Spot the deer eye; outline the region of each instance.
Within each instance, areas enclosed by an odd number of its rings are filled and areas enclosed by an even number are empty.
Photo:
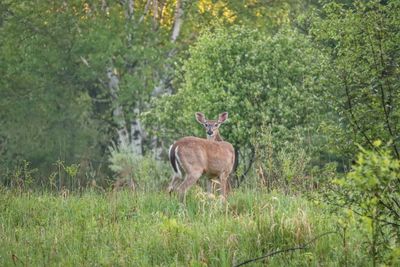
[[[218,123],[217,123],[213,126],[218,127]]]

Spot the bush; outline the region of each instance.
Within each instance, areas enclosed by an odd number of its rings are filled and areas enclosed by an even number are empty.
[[[267,127],[263,127],[257,137],[257,141],[255,141],[256,161],[255,160],[256,173],[262,184],[266,186],[269,190],[278,188],[282,188],[287,192],[292,192],[305,191],[312,189],[313,183],[311,160],[310,156],[305,149],[301,146],[301,142],[290,142],[286,141],[278,145],[273,140],[271,128]],[[300,135],[299,138],[293,138],[298,141],[301,140]]]
[[[394,265],[395,255],[400,253],[400,193],[399,189],[400,177],[400,161],[391,156],[389,149],[385,148],[381,148],[381,141],[374,142],[376,150],[367,150],[360,147],[361,152],[358,155],[356,163],[351,171],[343,178],[337,179],[333,181],[335,187],[330,199],[333,204],[348,208],[352,212],[358,215],[357,218],[361,226],[360,230],[366,233],[367,239],[367,248],[370,254],[374,266],[379,262],[387,262]]]
[[[303,152],[310,156],[314,156],[316,162],[319,158],[321,140],[317,129],[321,119],[321,110],[326,107],[317,102],[319,80],[322,72],[319,63],[325,57],[314,48],[307,37],[293,30],[284,29],[272,36],[242,27],[234,27],[230,29],[218,29],[214,32],[204,32],[196,43],[190,50],[190,57],[182,62],[179,75],[175,82],[179,88],[176,94],[162,97],[155,102],[153,109],[144,115],[145,121],[160,130],[156,133],[169,144],[175,139],[186,135],[205,136],[198,124],[194,122],[194,112],[199,111],[205,112],[208,117],[213,117],[223,111],[229,111],[229,121],[222,128],[222,136],[240,150],[240,162],[245,173],[254,160],[257,145],[264,142],[262,133],[267,127],[270,131],[272,143],[276,149],[274,156],[286,154],[281,144],[294,142],[301,147],[306,147]]]
[[[143,190],[163,190],[167,185],[168,180],[171,174],[171,168],[166,163],[156,160],[150,156],[141,156],[134,154],[126,149],[118,149],[110,147],[109,167],[116,175],[116,182],[114,183],[114,187],[128,187],[135,190],[138,187]]]
[[[398,63],[400,59],[399,47],[400,39],[400,2],[396,0],[382,1],[358,1],[345,2],[341,1],[326,1],[322,9],[323,13],[319,19],[315,18],[311,31],[316,40],[320,42],[321,46],[330,56],[330,60],[326,61],[325,84],[324,88],[325,100],[335,111],[334,120],[331,124],[326,121],[325,129],[330,137],[327,141],[326,150],[339,155],[351,158],[356,152],[357,148],[354,142],[373,150],[373,140],[379,139],[386,143],[390,141],[393,155],[400,160],[400,140],[399,136],[400,106],[400,84]]]

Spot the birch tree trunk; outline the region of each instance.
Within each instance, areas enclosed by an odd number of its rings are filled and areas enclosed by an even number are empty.
[[[130,146],[131,148],[131,152],[135,155],[143,155],[143,145],[144,131],[141,125],[141,123],[139,119],[138,119],[140,112],[139,108],[135,108],[134,112],[136,119],[131,120],[131,136],[130,140],[131,142]]]
[[[143,141],[145,134],[140,122],[139,118],[140,110],[140,103],[138,99],[135,104],[135,107],[133,111],[134,115],[134,120],[133,118],[130,122],[131,129],[130,127],[130,151],[135,155],[139,155],[139,156],[143,155]],[[134,20],[134,0],[128,0],[128,14],[127,19],[128,23]],[[128,36],[129,40],[133,38],[130,36]],[[130,23],[127,27],[132,26]]]
[[[129,123],[127,120],[120,102],[118,93],[119,89],[119,79],[116,73],[111,66],[107,70],[107,76],[109,80],[109,89],[112,97],[114,109],[113,112],[113,116],[114,120],[117,125],[117,129],[118,141],[116,145],[116,149],[130,153],[136,156],[143,156],[143,142],[144,132],[139,119],[138,119],[140,112],[140,103],[138,100],[134,105],[135,107],[133,111],[134,117]],[[131,27],[130,23],[134,18],[134,0],[129,0],[123,3],[126,7],[125,15],[127,20],[128,27]],[[131,40],[131,36],[127,36],[128,42],[132,41]],[[128,127],[129,124],[130,130]]]
[[[109,89],[113,99],[114,108],[113,113],[114,120],[117,125],[117,134],[118,138],[117,149],[126,149],[135,155],[143,155],[143,141],[145,134],[140,121],[138,118],[140,113],[140,104],[138,100],[134,105],[134,118],[130,121],[126,121],[127,116],[125,115],[118,96],[119,86],[119,79],[112,66],[107,69],[107,76],[109,80]],[[184,10],[183,8],[184,0],[177,0],[175,5],[174,18],[170,41],[175,43],[180,34],[183,21]],[[170,83],[171,78],[168,75],[171,65],[165,65],[164,73],[157,86],[153,89],[152,96],[156,97],[160,95],[173,93]],[[147,0],[143,16],[139,18],[139,23],[142,21],[144,17],[151,9],[153,14],[153,30],[158,29],[158,21],[160,17],[159,10],[159,0]],[[127,20],[128,27],[133,26],[129,23],[134,20],[134,0],[124,0],[122,3],[126,9],[125,15]],[[154,137],[151,140],[151,144],[154,155],[156,159],[161,159],[161,155],[163,151],[160,138]],[[106,0],[102,0],[102,9],[108,9]],[[175,53],[174,49],[168,54],[168,58],[173,57]],[[165,3],[161,2],[161,8],[164,8]],[[126,37],[130,41],[130,35]]]
[[[116,144],[117,148],[128,148],[130,143],[129,140],[128,130],[126,127],[125,118],[122,106],[121,106],[118,98],[119,84],[119,79],[112,67],[107,68],[107,76],[109,80],[108,85],[109,90],[112,97],[112,103],[114,107],[113,112],[113,117],[114,121],[117,125],[117,130],[118,140]]]
[[[175,43],[180,34],[184,19],[184,11],[183,7],[184,3],[184,0],[177,0],[175,5],[174,18],[173,26],[170,41],[171,39],[171,43]],[[162,95],[168,94],[172,94],[172,89],[170,83],[171,79],[168,75],[171,66],[167,64],[164,69],[165,69],[164,74],[160,80],[158,84],[154,89],[151,96],[156,97]],[[163,148],[162,141],[159,137],[154,136],[151,141],[151,145],[154,157],[158,160],[162,160],[161,159],[163,152]],[[168,54],[168,58],[172,58],[175,54],[175,49],[172,49]]]
[[[109,80],[108,86],[112,97],[112,102],[114,107],[113,114],[113,118],[117,126],[117,130],[118,140],[115,148],[121,151],[126,151],[134,155],[139,156],[143,156],[143,151],[142,147],[144,134],[140,121],[137,117],[139,116],[140,112],[139,108],[134,108],[135,119],[132,119],[130,123],[130,135],[127,125],[124,112],[119,100],[118,96],[119,86],[119,79],[115,72],[112,68],[107,68],[107,76]]]
[[[128,5],[127,10],[128,8],[128,15],[127,13],[128,20],[133,20],[134,18],[134,0],[128,0]]]
[[[177,0],[176,2],[174,14],[174,19],[172,31],[170,41],[171,39],[171,43],[175,43],[180,34],[183,23],[184,11],[183,6],[185,1],[181,0]],[[158,84],[154,89],[152,93],[152,96],[156,97],[164,94],[168,94],[172,93],[172,90],[170,84],[171,78],[168,76],[169,70],[171,67],[170,65],[166,65],[164,74],[165,73],[160,80]],[[175,54],[175,49],[172,49],[168,54],[168,58],[172,58]]]
[[[171,41],[174,43],[179,36],[180,32],[183,22],[183,16],[184,12],[182,6],[182,0],[177,0],[176,3],[175,11],[173,28],[172,30]]]

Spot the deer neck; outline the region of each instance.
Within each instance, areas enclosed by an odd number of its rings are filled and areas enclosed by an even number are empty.
[[[220,134],[218,133],[220,132],[216,132],[214,136],[210,137],[208,137],[208,140],[212,141],[216,141],[220,142],[218,141],[223,141],[223,140]]]

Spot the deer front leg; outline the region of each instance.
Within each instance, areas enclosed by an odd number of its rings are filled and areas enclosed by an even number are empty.
[[[229,192],[229,179],[228,181],[229,176],[228,173],[224,172],[220,174],[219,178],[220,180],[221,194],[226,201],[227,195]]]
[[[210,195],[212,192],[212,182],[211,178],[208,178],[208,176],[206,181],[207,189],[207,193]]]

